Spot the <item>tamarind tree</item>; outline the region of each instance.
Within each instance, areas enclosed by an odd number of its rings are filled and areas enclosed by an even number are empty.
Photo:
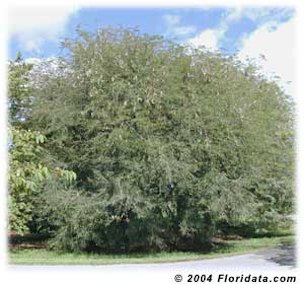
[[[40,196],[43,206],[37,207],[36,215],[44,216],[44,222],[54,229],[53,247],[66,250],[95,250],[126,251],[156,249],[201,249],[209,246],[215,234],[225,234],[235,230],[240,234],[252,234],[271,230],[283,222],[285,217],[293,211],[294,155],[293,103],[275,83],[263,77],[252,64],[243,64],[234,57],[180,45],[158,36],[146,35],[132,29],[109,29],[98,30],[93,33],[79,31],[77,38],[65,40],[66,56],[57,59],[57,72],[41,72],[43,80],[39,80],[39,71],[35,79],[43,83],[33,86],[31,112],[27,119],[27,123],[33,131],[38,131],[47,138],[43,146],[56,163],[64,165],[78,175],[74,186],[68,190],[45,189]]]

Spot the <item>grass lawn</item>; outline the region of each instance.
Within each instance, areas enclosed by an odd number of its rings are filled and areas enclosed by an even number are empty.
[[[294,236],[290,236],[286,236],[266,238],[256,238],[239,240],[227,241],[224,245],[217,247],[211,252],[206,253],[198,252],[167,252],[153,253],[115,254],[108,254],[66,253],[62,253],[51,251],[44,249],[20,249],[10,250],[9,255],[9,264],[20,264],[35,265],[39,264],[52,265],[70,265],[68,264],[87,265],[116,264],[145,263],[153,263],[170,262],[209,259],[219,257],[246,253],[287,243],[294,243]]]

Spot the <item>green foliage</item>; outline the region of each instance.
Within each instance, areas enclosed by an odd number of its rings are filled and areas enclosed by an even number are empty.
[[[293,211],[294,134],[293,125],[293,105],[276,84],[263,78],[252,65],[244,65],[234,58],[181,46],[157,36],[142,35],[133,30],[102,29],[93,34],[81,31],[76,39],[68,39],[64,45],[70,53],[56,76],[50,74],[43,85],[37,86],[33,92],[35,99],[29,124],[48,138],[44,146],[55,160],[73,170],[77,175],[76,189],[57,190],[55,194],[50,193],[44,202],[49,213],[44,221],[56,231],[53,246],[67,250],[95,250],[192,249],[201,249],[209,245],[214,234],[236,228],[247,228],[251,230],[268,230]]]
[[[29,104],[27,104],[30,94],[28,72],[32,68],[23,63],[20,55],[18,55],[16,61],[9,64],[9,100],[11,124],[9,128],[9,179],[9,194],[8,198],[9,204],[8,208],[9,214],[9,230],[22,234],[28,230],[28,222],[32,219],[33,201],[33,196],[39,192],[48,180],[56,178],[60,180],[64,183],[70,183],[76,179],[76,173],[58,168],[54,171],[49,167],[49,163],[45,157],[46,153],[41,146],[46,140],[46,137],[39,132],[26,129],[23,127],[25,119],[24,113],[28,113]]]
[[[39,162],[38,158],[41,152],[41,148],[37,140],[41,140],[43,136],[38,133],[20,129],[11,128],[10,135],[13,144],[10,147],[10,160],[9,183],[10,188],[9,191],[9,229],[21,233],[27,230],[27,224],[31,217],[32,204],[31,203],[31,197],[33,193],[38,191],[41,184],[49,175],[49,170]]]
[[[27,116],[28,111],[28,107],[30,103],[30,96],[31,90],[29,74],[32,68],[32,64],[27,64],[24,62],[20,53],[18,53],[15,60],[9,63],[8,72],[8,79],[9,85],[8,89],[9,103],[9,119],[11,124],[20,124]]]
[[[9,190],[9,229],[22,234],[28,230],[28,222],[32,219],[33,201],[33,195],[39,192],[45,184],[47,180],[57,178],[64,182],[69,183],[76,179],[75,173],[73,172],[57,168],[54,173],[46,166],[42,164],[42,147],[39,145],[45,141],[45,136],[37,132],[12,127],[10,130],[10,138],[12,139],[12,143],[10,147]]]

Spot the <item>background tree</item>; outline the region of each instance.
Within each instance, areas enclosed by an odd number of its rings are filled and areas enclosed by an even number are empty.
[[[46,137],[37,131],[32,131],[25,126],[27,122],[30,109],[32,88],[29,73],[33,65],[25,63],[22,59],[20,54],[17,54],[16,60],[9,63],[9,120],[10,124],[9,129],[9,195],[8,199],[9,203],[8,209],[9,213],[9,230],[21,234],[28,231],[28,223],[32,220],[33,200],[33,196],[39,192],[44,186],[48,179],[57,179],[64,183],[69,183],[76,179],[75,173],[62,169],[57,168],[53,170],[49,168],[50,162],[47,160],[46,153],[41,146],[45,141]]]

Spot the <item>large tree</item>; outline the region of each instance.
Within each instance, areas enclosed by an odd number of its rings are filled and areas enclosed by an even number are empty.
[[[261,76],[252,65],[244,65],[234,58],[200,49],[193,49],[167,41],[157,36],[143,35],[134,30],[103,29],[92,33],[80,31],[78,38],[66,40],[64,44],[69,56],[60,59],[60,72],[44,77],[43,83],[35,88],[33,109],[30,121],[32,127],[47,137],[45,146],[55,159],[77,173],[76,191],[62,192],[64,196],[72,196],[67,212],[59,211],[55,244],[60,247],[71,250],[97,248],[105,249],[172,248],[199,248],[209,243],[214,233],[232,228],[245,228],[251,232],[267,230],[292,211],[294,158],[293,109],[291,101],[277,85]],[[50,195],[49,206],[59,206],[63,198],[54,201]]]

